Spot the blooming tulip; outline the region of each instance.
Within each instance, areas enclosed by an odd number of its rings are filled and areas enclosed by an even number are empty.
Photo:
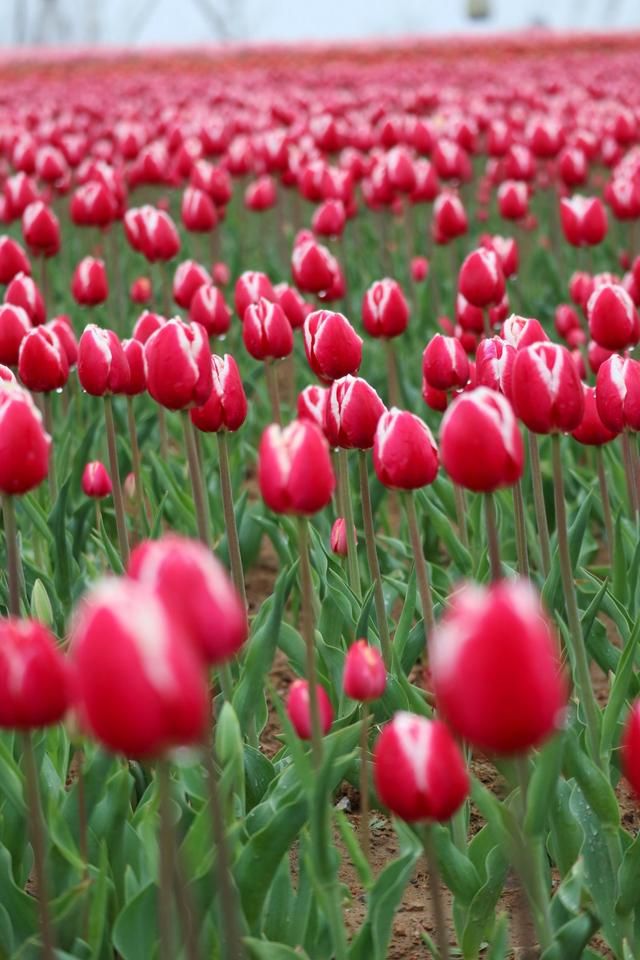
[[[112,484],[107,470],[103,463],[99,461],[93,461],[86,464],[83,471],[81,483],[84,494],[89,497],[97,499],[101,499],[109,496],[112,492]]]
[[[28,389],[35,392],[48,392],[64,387],[69,375],[69,364],[67,354],[57,334],[46,326],[38,326],[29,331],[21,342],[18,361],[18,369],[21,380]]]
[[[362,639],[357,641],[350,646],[345,657],[343,677],[343,688],[346,695],[352,699],[363,702],[377,699],[383,695],[386,685],[386,670],[381,656],[378,650],[368,644],[366,640]]]
[[[309,686],[307,680],[297,679],[290,685],[286,705],[287,714],[296,733],[301,739],[312,740],[312,729]],[[333,712],[329,698],[324,688],[318,684],[316,691],[321,732],[326,735],[330,730],[333,719]]]
[[[325,420],[324,427],[327,438],[331,446],[364,450],[373,447],[376,428],[380,418],[385,411],[385,406],[375,390],[364,379],[351,376],[346,376],[333,382],[330,389],[325,411]]]
[[[258,480],[262,496],[269,508],[279,513],[312,514],[322,509],[330,502],[335,486],[335,480],[327,443],[321,431],[310,420],[296,420],[284,429],[275,424],[268,427],[262,435],[258,453]]]
[[[52,725],[62,720],[72,701],[72,683],[70,666],[56,645],[55,639],[45,626],[35,621],[13,617],[0,621],[0,728],[26,730]]]
[[[81,385],[86,392],[94,396],[103,396],[108,393],[120,393],[124,391],[129,381],[129,366],[121,343],[114,331],[102,329],[94,324],[89,324],[85,329],[80,339],[78,347],[78,375]]]
[[[2,383],[0,387],[0,492],[9,495],[26,493],[40,484],[48,475],[51,439],[44,429],[41,415],[27,392],[16,385]]]
[[[376,428],[373,451],[373,461],[376,474],[381,483],[389,487],[412,490],[432,483],[437,475],[438,467],[438,453],[436,443],[428,426],[417,416],[407,411],[401,411],[394,408],[382,414]]]
[[[397,281],[387,278],[373,283],[365,293],[362,302],[362,315],[363,325],[367,333],[372,336],[390,338],[400,335],[406,329],[409,318],[409,307],[401,288]]]
[[[198,429],[205,432],[216,432],[222,429],[232,431],[239,429],[246,419],[248,405],[238,366],[231,355],[225,354],[223,358],[212,354],[211,360],[212,372],[212,391],[206,402],[190,411],[191,420]]]
[[[538,342],[522,349],[518,349],[512,370],[512,399],[516,415],[535,433],[570,432],[579,426],[584,412],[584,398],[579,374],[568,350],[562,346],[548,342]]]
[[[155,401],[170,410],[178,410],[205,403],[211,393],[212,385],[211,363],[206,331],[197,323],[187,324],[176,318],[166,322],[145,342],[145,358],[147,370],[147,389]]]
[[[304,344],[306,357],[312,370],[320,379],[329,382],[357,372],[362,358],[362,340],[343,314],[327,310],[318,310],[309,314],[304,323]]]

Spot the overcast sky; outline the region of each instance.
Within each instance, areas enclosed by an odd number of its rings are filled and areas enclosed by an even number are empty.
[[[215,39],[213,19],[205,14],[204,8],[220,6],[232,11],[232,32],[239,40],[327,40],[492,29],[521,29],[536,23],[560,29],[626,28],[640,26],[640,0],[462,0],[0,0],[0,43],[12,45],[20,35],[28,42],[47,42],[82,43],[96,37],[101,42],[122,45],[134,44],[199,43]],[[489,4],[491,16],[482,22],[469,20],[467,13],[470,2]],[[48,7],[55,11],[43,16],[42,11]]]

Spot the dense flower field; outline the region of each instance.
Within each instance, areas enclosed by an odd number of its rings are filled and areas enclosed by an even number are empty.
[[[640,363],[633,355],[640,338],[640,38],[534,36],[507,40],[89,55],[13,59],[0,63],[0,491],[2,495],[0,669],[0,958],[352,960],[540,957],[544,960],[640,957],[640,840],[636,838],[640,767],[638,624],[640,557]]]

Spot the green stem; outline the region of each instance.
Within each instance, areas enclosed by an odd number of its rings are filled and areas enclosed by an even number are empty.
[[[494,495],[492,492],[487,492],[484,497],[485,503],[485,516],[486,522],[488,550],[490,563],[491,581],[496,582],[502,578],[502,572],[500,554],[500,549],[495,506]]]
[[[627,490],[629,505],[629,510],[632,517],[635,520],[638,514],[638,496],[634,465],[632,457],[630,440],[628,431],[624,430],[621,435],[621,440],[623,452],[623,460],[627,485]]]
[[[205,546],[211,548],[211,538],[208,507],[198,455],[194,429],[188,410],[183,410],[182,416],[185,444],[195,512],[198,537]]]
[[[397,359],[394,344],[391,339],[385,338],[385,345],[387,367],[388,393],[391,407],[399,407],[401,403]]]
[[[25,768],[28,821],[30,838],[34,859],[34,871],[37,890],[37,897],[43,956],[44,960],[54,960],[55,956],[53,928],[50,912],[46,866],[46,846],[45,829],[42,812],[37,768],[31,733],[28,731],[23,734],[23,756]]]
[[[436,943],[440,960],[449,960],[450,955],[449,948],[449,938],[448,934],[443,900],[441,892],[439,871],[433,843],[432,831],[430,824],[425,824],[421,830],[420,834],[427,864],[428,879],[432,908]]]
[[[366,451],[359,451],[359,468],[361,499],[366,548],[370,576],[374,584],[374,598],[378,628],[384,662],[387,670],[391,670],[391,644],[384,599],[381,573],[377,554],[373,516],[367,470]]]
[[[435,625],[433,606],[428,569],[425,559],[419,528],[413,491],[408,491],[403,497],[406,512],[415,567],[418,590],[421,602],[425,628],[425,639],[427,643]]]
[[[158,910],[159,954],[161,960],[173,960],[175,953],[173,941],[173,899],[172,894],[173,860],[171,815],[170,802],[170,772],[168,762],[159,760],[156,771],[159,802],[159,887]]]
[[[132,470],[135,482],[135,489],[134,504],[139,526],[140,535],[143,535],[144,525],[144,518],[143,514],[144,506],[144,496],[142,484],[141,459],[137,435],[137,430],[133,405],[133,397],[127,395],[127,414],[131,453]]]
[[[57,496],[57,487],[55,463],[54,446],[52,443],[49,459],[48,470],[48,478],[50,498],[52,506],[56,502]],[[48,391],[43,394],[44,415],[45,427],[48,434],[53,438],[54,422],[52,412],[52,393]]]
[[[517,843],[519,848],[517,857],[522,881],[525,890],[538,940],[542,951],[546,950],[553,941],[553,932],[550,913],[549,894],[545,881],[542,858],[543,854],[539,839],[525,835],[524,826],[527,812],[529,771],[527,755],[520,755],[514,759],[519,787],[519,819]]]
[[[350,586],[357,598],[361,599],[361,586],[357,552],[357,546],[354,523],[353,505],[349,480],[348,453],[346,449],[339,448],[337,454],[339,499],[342,503],[342,508],[346,531],[347,547],[347,566]]]
[[[129,560],[129,545],[127,533],[123,496],[118,462],[115,424],[113,414],[112,398],[111,394],[105,394],[103,398],[108,450],[113,491],[113,496],[118,539],[121,558],[125,570]]]
[[[315,630],[313,608],[313,591],[309,550],[309,531],[307,517],[298,517],[298,526],[302,603],[302,630],[306,654],[306,669],[309,693],[309,702],[312,737],[312,753],[315,767],[318,768],[322,759],[322,734],[318,698],[315,653]]]
[[[231,476],[229,461],[227,435],[226,431],[220,430],[217,434],[221,491],[232,580],[246,611],[247,603],[244,574],[238,532],[234,509]]]
[[[512,489],[513,496],[515,523],[516,546],[518,569],[520,576],[525,577],[529,577],[529,566],[527,546],[525,512],[521,481],[519,479]]]
[[[602,446],[596,447],[596,457],[598,478],[600,491],[607,542],[609,548],[611,562],[613,558],[612,552],[614,547],[614,532],[611,508],[607,481]]]
[[[19,549],[15,511],[15,501],[12,496],[3,495],[3,508],[5,539],[7,556],[7,569],[9,593],[9,603],[8,607],[10,615],[18,617],[20,613],[21,589],[21,561]]]
[[[464,547],[468,548],[469,544],[466,521],[466,507],[464,491],[460,486],[454,483],[453,485],[455,509],[456,509],[456,520],[460,539]]]
[[[578,696],[584,710],[587,730],[587,738],[592,759],[601,767],[599,724],[599,712],[590,678],[589,664],[581,625],[569,546],[562,465],[561,436],[555,432],[552,436],[552,459],[558,545],[562,582],[574,657],[576,674],[575,678]]]
[[[361,846],[370,867],[372,867],[370,844],[369,815],[369,795],[370,783],[369,760],[369,705],[365,700],[361,705],[360,757],[360,838]]]
[[[528,443],[535,511],[541,552],[541,560],[543,576],[546,580],[551,566],[551,558],[548,526],[542,481],[538,443],[536,435],[528,430]]]
[[[273,422],[282,425],[281,409],[276,367],[274,360],[267,360],[264,365],[266,382],[271,406]]]

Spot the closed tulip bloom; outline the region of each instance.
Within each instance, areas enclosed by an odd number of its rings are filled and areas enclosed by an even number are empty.
[[[216,665],[226,661],[235,655],[247,638],[247,617],[240,598],[223,566],[210,551],[199,542],[170,533],[155,541],[148,540],[137,546],[131,555],[128,574],[151,590],[161,600],[169,614],[172,622],[178,624],[200,658],[207,663]]]
[[[466,354],[459,340],[454,337],[435,334],[425,348],[423,353],[422,370],[425,383],[438,390],[447,391],[464,387],[469,378],[469,362]]]
[[[215,228],[218,222],[218,215],[214,202],[205,191],[193,186],[187,186],[184,191],[181,204],[181,218],[186,229],[191,232],[207,233]]]
[[[201,743],[206,733],[210,716],[208,686],[202,662],[180,623],[173,618],[152,588],[133,579],[105,580],[95,586],[85,598],[75,616],[71,632],[71,652],[76,668],[80,720],[90,733],[110,750],[139,758],[158,756],[175,747]]]
[[[28,205],[22,215],[22,231],[25,242],[33,254],[48,257],[54,256],[60,250],[60,229],[59,222],[55,214],[48,205],[41,200],[37,200]]]
[[[242,327],[243,341],[247,350],[252,357],[260,361],[278,359],[289,355],[293,350],[294,345],[292,328],[284,312],[278,303],[262,298],[257,303],[248,305],[244,315]]]
[[[517,350],[520,350],[532,344],[549,340],[549,338],[538,320],[534,318],[527,318],[513,314],[504,321],[502,329],[502,336],[505,341]]]
[[[305,420],[309,420],[314,423],[324,432],[325,414],[330,389],[313,384],[306,387],[299,394],[297,400],[297,413],[298,419]]]
[[[317,310],[309,314],[304,323],[304,344],[306,357],[312,370],[318,377],[326,382],[334,381],[349,374],[356,374],[362,359],[362,345],[363,341],[343,314],[327,310]]]
[[[622,739],[622,767],[626,778],[636,794],[640,796],[640,701],[636,700],[632,705],[626,720],[624,732]]]
[[[46,325],[47,328],[56,334],[66,354],[70,370],[76,365],[78,356],[78,343],[70,319],[67,315],[63,314],[51,319]]]
[[[367,333],[372,336],[390,338],[400,335],[406,329],[409,319],[409,306],[399,284],[394,279],[385,278],[373,283],[365,293],[362,302],[362,315],[363,325]]]
[[[517,273],[519,262],[519,254],[517,242],[513,237],[504,237],[497,235],[486,235],[481,238],[481,246],[494,252],[498,257],[505,279]]]
[[[617,434],[626,429],[640,432],[640,362],[614,354],[601,364],[597,372],[595,396],[598,414],[606,427]]]
[[[203,283],[194,293],[189,305],[189,317],[192,322],[200,323],[205,329],[209,337],[218,337],[224,335],[229,330],[231,319],[231,312],[225,301],[223,294],[217,287],[209,283]]]
[[[469,792],[469,779],[460,749],[444,723],[406,712],[398,712],[385,726],[374,748],[374,777],[377,793],[383,804],[395,815],[408,822],[433,821],[447,821],[459,809]]]
[[[77,187],[71,198],[70,209],[70,216],[73,223],[79,226],[89,226],[101,228],[109,226],[113,221],[117,213],[118,203],[106,184],[96,181],[90,181]]]
[[[21,495],[38,486],[48,475],[51,439],[44,428],[41,415],[27,391],[5,380],[0,387],[0,492],[9,495]]]
[[[314,238],[310,237],[302,242],[298,242],[294,245],[291,262],[292,275],[295,285],[304,293],[320,294],[330,290],[334,285],[339,266],[336,260],[326,247],[318,243]]]
[[[206,331],[198,323],[188,324],[176,318],[168,321],[148,339],[145,345],[145,356],[147,372],[147,389],[156,402],[171,410],[185,409],[193,405],[199,406],[206,402],[211,392],[212,386],[211,361]]]
[[[32,329],[21,342],[18,361],[18,369],[21,380],[28,389],[35,392],[48,392],[61,388],[66,384],[69,374],[69,365],[66,352],[56,333],[46,326],[40,326]]]
[[[578,306],[585,308],[588,301],[594,289],[594,279],[590,274],[583,271],[577,271],[572,274],[569,284],[569,294],[572,301]]]
[[[305,319],[313,309],[304,299],[295,287],[290,286],[286,283],[279,283],[274,288],[277,299],[277,301],[284,311],[293,330],[298,329],[303,327]]]
[[[246,208],[254,212],[262,212],[275,206],[277,201],[277,191],[274,179],[269,175],[264,175],[246,186],[244,197],[244,204]]]
[[[24,274],[17,274],[9,284],[5,292],[4,303],[18,306],[25,310],[32,324],[37,325],[45,322],[46,317],[44,300],[38,286],[32,278]]]
[[[375,433],[373,452],[373,463],[376,474],[381,483],[389,487],[408,490],[412,490],[432,483],[437,475],[438,467],[438,450],[430,429],[419,417],[410,412],[393,408],[380,416]]]
[[[561,304],[556,307],[554,318],[554,326],[559,336],[566,340],[572,332],[577,329],[581,329],[581,324],[577,312],[568,304]]]
[[[15,240],[7,235],[2,235],[0,238],[0,284],[9,284],[14,277],[19,273],[30,274],[31,270],[29,259],[20,244]]]
[[[459,291],[456,297],[456,319],[462,329],[466,332],[470,332],[478,334],[483,334],[485,327],[484,313],[482,309],[469,303]]]
[[[362,702],[367,702],[377,699],[383,695],[386,687],[386,671],[381,654],[376,648],[369,645],[366,640],[362,639],[352,644],[349,648],[345,658],[343,676],[343,686],[344,692],[349,698]]]
[[[478,345],[476,353],[476,380],[478,384],[503,393],[509,400],[511,396],[513,364],[516,354],[516,348],[498,336],[482,340]]]
[[[610,430],[603,422],[598,411],[594,387],[583,384],[584,399],[585,403],[583,417],[579,426],[572,432],[572,436],[580,443],[593,446],[600,446],[610,442],[616,437],[617,433]]]
[[[499,393],[484,387],[478,387],[471,392],[460,394],[447,409],[442,421],[440,431],[440,450],[443,466],[454,482],[472,491],[488,493],[505,486],[513,485],[522,476],[524,461],[524,449],[516,418],[509,401]]]
[[[103,261],[92,257],[85,257],[75,268],[71,283],[71,291],[74,298],[79,305],[94,306],[107,301],[109,291],[105,265]]]
[[[167,322],[166,318],[158,314],[145,310],[140,315],[134,326],[133,333],[133,338],[139,340],[143,345],[158,330],[162,328]]]
[[[26,311],[20,306],[5,303],[0,306],[0,363],[9,366],[17,366],[20,348],[24,339],[33,328],[31,321]]]
[[[266,274],[256,271],[245,271],[236,282],[234,294],[234,305],[238,317],[243,320],[247,307],[258,302],[262,298],[272,302],[277,300],[273,286]]]
[[[570,432],[579,426],[584,412],[584,398],[580,377],[570,353],[565,347],[549,342],[539,342],[517,351],[512,374],[512,400],[516,414],[529,429],[536,433]]]
[[[55,724],[62,720],[72,701],[72,672],[69,664],[58,648],[54,637],[44,625],[34,620],[11,617],[0,621],[0,727],[6,729],[30,730]]]
[[[212,372],[212,391],[207,401],[201,406],[194,408],[190,411],[191,420],[198,429],[205,432],[216,432],[222,429],[235,432],[244,422],[247,415],[248,405],[238,366],[231,355],[225,353],[224,358],[213,354],[211,358]]]
[[[500,260],[494,251],[481,248],[469,254],[465,259],[460,269],[458,281],[459,290],[468,302],[477,307],[484,308],[499,303],[505,293],[505,281]]]
[[[332,447],[353,448],[364,450],[373,447],[376,429],[379,421],[386,408],[376,391],[364,379],[351,376],[345,376],[331,385],[326,407],[324,428],[327,439]]]
[[[433,633],[430,644],[430,668],[438,711],[456,733],[474,746],[498,754],[518,754],[540,745],[562,725],[567,696],[567,686],[563,676],[559,646],[554,627],[544,611],[537,593],[528,580],[502,580],[489,588],[469,583],[454,595],[444,616]]]
[[[92,396],[103,396],[108,393],[113,394],[123,393],[129,382],[129,366],[121,343],[115,332],[101,328],[93,324],[89,324],[81,336],[78,347],[78,375],[82,388]]]
[[[498,189],[497,194],[499,213],[502,218],[515,221],[523,219],[527,214],[529,206],[529,191],[527,183],[520,181],[509,180],[503,182]]]
[[[150,262],[162,261],[168,261],[176,257],[180,249],[180,238],[174,223],[169,214],[162,210],[147,206],[142,209],[141,251]]]
[[[422,256],[416,256],[411,259],[410,266],[411,277],[414,283],[421,283],[425,281],[429,274],[430,265],[428,259]]]
[[[137,277],[132,283],[129,289],[129,297],[132,303],[143,305],[149,303],[153,297],[153,292],[151,280],[147,277]]]
[[[102,499],[112,494],[112,484],[108,471],[102,462],[98,461],[91,461],[86,464],[82,474],[81,483],[83,492],[86,496],[97,499]]]
[[[335,480],[328,445],[320,429],[308,420],[297,420],[284,428],[272,423],[263,433],[258,450],[258,479],[262,497],[269,508],[278,513],[313,514],[327,506],[334,492]]]
[[[286,703],[287,715],[298,737],[304,740],[310,740],[312,736],[312,731],[310,701],[308,681],[301,679],[297,679],[290,685]],[[328,733],[331,727],[333,719],[333,710],[328,696],[323,686],[318,685],[316,689],[320,724],[321,731],[323,735]]]
[[[189,309],[193,298],[198,289],[206,284],[211,284],[211,278],[207,270],[200,264],[192,260],[186,260],[179,264],[175,271],[173,283],[173,298],[178,305],[185,309]]]
[[[594,290],[587,303],[587,313],[590,335],[596,343],[610,350],[621,350],[638,341],[640,331],[638,316],[633,301],[624,288],[617,284],[604,284]]]
[[[342,235],[346,224],[346,215],[344,203],[339,199],[335,199],[331,198],[323,202],[316,210],[313,216],[312,223],[312,228],[314,233],[319,236],[330,237],[338,237]]]
[[[146,371],[144,347],[140,341],[135,339],[122,340],[122,347],[128,363],[129,371],[129,377],[128,382],[122,392],[128,396],[134,396],[143,393],[146,389]]]
[[[330,544],[332,552],[338,556],[346,557],[348,552],[348,544],[346,524],[345,519],[340,517],[335,520],[332,526],[330,538]],[[354,524],[354,542],[357,542],[357,532]]]
[[[434,203],[433,214],[433,228],[434,238],[437,243],[445,244],[468,231],[468,221],[466,212],[462,202],[458,196],[447,191],[443,191],[439,194]]]
[[[560,220],[565,238],[572,246],[592,246],[600,244],[606,236],[608,224],[606,212],[601,200],[596,197],[586,197],[578,195],[571,198],[561,198],[560,203]]]

